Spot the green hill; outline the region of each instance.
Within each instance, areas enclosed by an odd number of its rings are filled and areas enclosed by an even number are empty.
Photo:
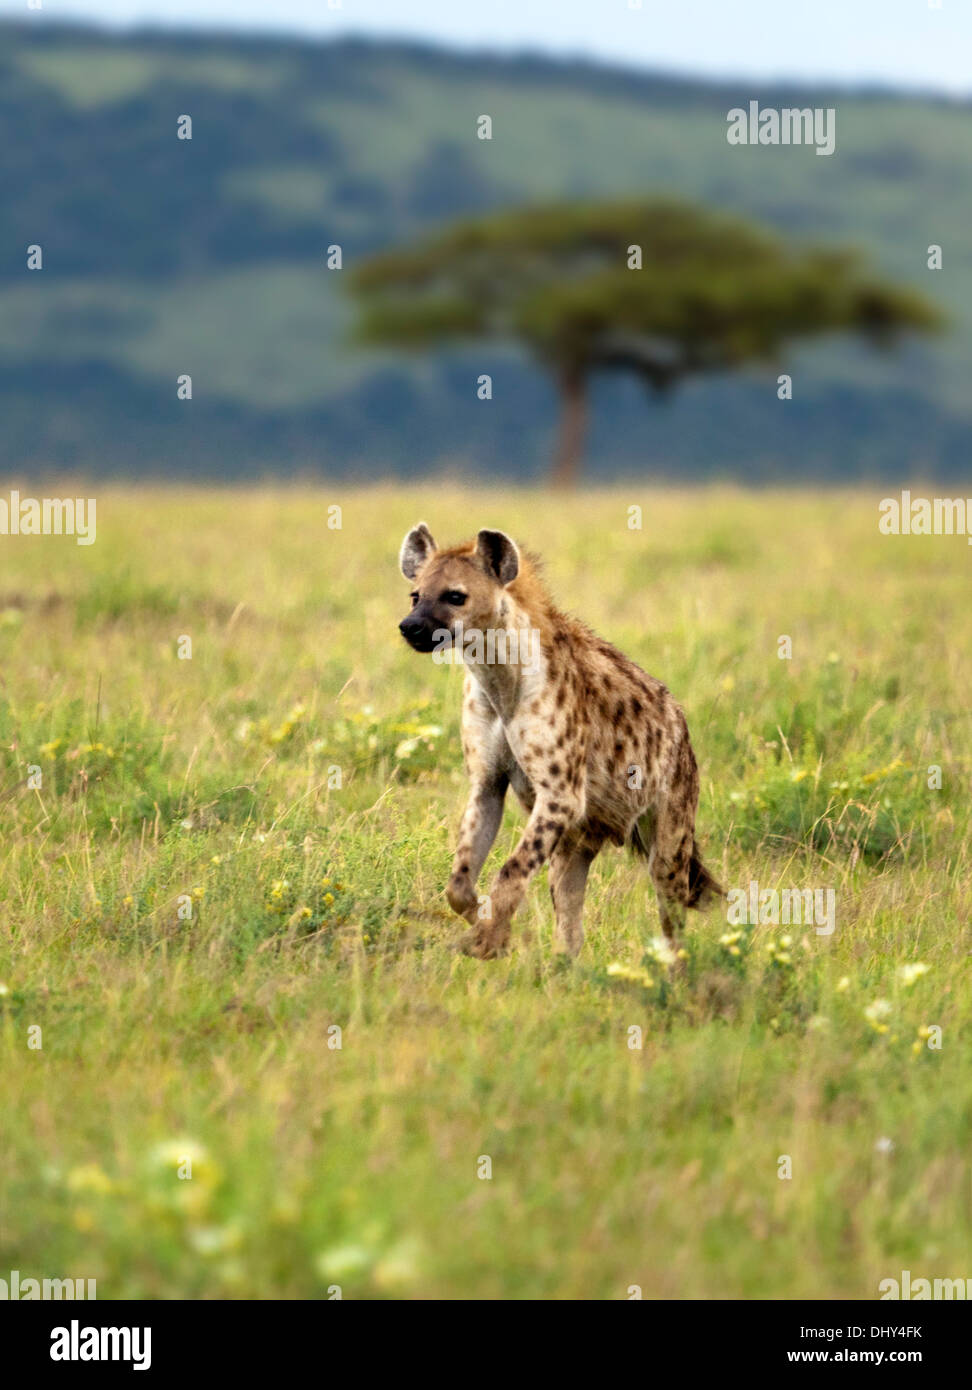
[[[416,363],[351,347],[342,272],[326,269],[326,247],[341,244],[345,264],[446,219],[534,199],[676,193],[769,222],[794,237],[859,245],[879,269],[945,303],[954,324],[948,337],[882,358],[840,342],[807,349],[779,364],[795,378],[793,402],[777,401],[774,372],[699,381],[664,406],[648,401],[633,383],[604,380],[597,389],[590,473],[848,477],[965,474],[972,410],[967,387],[972,365],[972,254],[965,225],[972,160],[970,104],[870,93],[702,83],[529,58],[468,57],[405,44],[330,43],[148,33],[122,36],[52,25],[0,24],[0,111],[7,136],[0,150],[0,404],[7,469],[79,469],[93,473],[234,476],[316,470],[372,476],[424,473],[449,463],[480,472],[531,477],[545,470],[554,418],[552,391],[541,375],[515,355],[476,348]],[[805,148],[727,146],[726,111],[757,96],[762,105],[836,106],[837,152],[826,159]],[[494,376],[494,400],[478,401],[474,382],[483,370]],[[943,245],[945,269],[933,274],[925,265],[929,243]],[[485,112],[493,119],[493,140],[476,139],[476,119]],[[44,247],[41,273],[25,269],[30,244]],[[176,380],[192,375],[193,401],[177,400]],[[177,118],[192,116],[193,140],[176,139]]]

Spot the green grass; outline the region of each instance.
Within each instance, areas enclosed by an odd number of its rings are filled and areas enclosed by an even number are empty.
[[[324,1297],[339,1284],[345,1297],[624,1298],[634,1284],[648,1297],[874,1298],[884,1277],[968,1275],[972,1114],[970,949],[968,549],[960,538],[881,538],[876,495],[618,490],[570,498],[445,488],[365,491],[113,491],[98,495],[98,542],[6,537],[0,596],[0,982],[0,1273],[97,1278],[99,1297]],[[402,532],[422,516],[443,541],[485,524],[505,527],[545,554],[556,595],[668,684],[686,708],[703,775],[699,830],[706,858],[729,886],[834,888],[837,931],[757,926],[734,935],[722,912],[690,916],[685,977],[672,982],[654,958],[657,917],[646,873],[623,853],[605,852],[591,873],[585,951],[573,966],[555,957],[545,872],[516,920],[514,955],[485,965],[450,950],[463,928],[442,896],[465,790],[457,738],[460,673],[404,651],[395,627],[408,602],[395,559]],[[489,868],[514,844],[522,820],[510,807]],[[627,529],[628,506],[644,507],[644,530]],[[919,1029],[941,1027],[942,1048],[929,1048]],[[929,971],[909,984],[899,968],[921,962]],[[792,637],[793,660],[777,658],[779,636]],[[181,1157],[194,1157],[191,1182],[176,1176]],[[326,525],[331,504],[343,506],[342,529]]]

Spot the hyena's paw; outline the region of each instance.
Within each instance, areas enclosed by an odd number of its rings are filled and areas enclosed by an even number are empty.
[[[473,886],[467,878],[453,875],[447,886],[446,895],[450,906],[455,913],[469,921],[471,925],[475,925],[478,908],[478,899]]]
[[[673,983],[687,978],[687,955],[677,938],[666,939],[666,944],[669,948],[670,956],[667,967],[668,978]]]
[[[480,924],[470,932],[465,934],[458,943],[458,949],[464,954],[482,960],[493,960],[509,953],[510,929],[500,930],[493,924]]]
[[[584,943],[584,935],[583,930],[577,930],[566,932],[559,929],[555,932],[554,943],[554,954],[569,960],[574,959],[580,954]]]

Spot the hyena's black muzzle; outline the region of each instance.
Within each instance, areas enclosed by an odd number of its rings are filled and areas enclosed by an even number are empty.
[[[430,653],[441,645],[449,630],[436,615],[420,602],[416,607],[399,625],[400,632],[413,649],[422,653]]]

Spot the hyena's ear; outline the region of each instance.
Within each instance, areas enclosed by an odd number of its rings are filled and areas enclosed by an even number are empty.
[[[476,551],[488,569],[498,580],[504,586],[512,582],[518,575],[520,563],[519,552],[515,543],[510,537],[501,531],[483,530],[478,532]]]
[[[407,579],[412,580],[436,549],[436,545],[425,522],[421,522],[408,532],[403,541],[400,552],[400,564],[402,572]]]

